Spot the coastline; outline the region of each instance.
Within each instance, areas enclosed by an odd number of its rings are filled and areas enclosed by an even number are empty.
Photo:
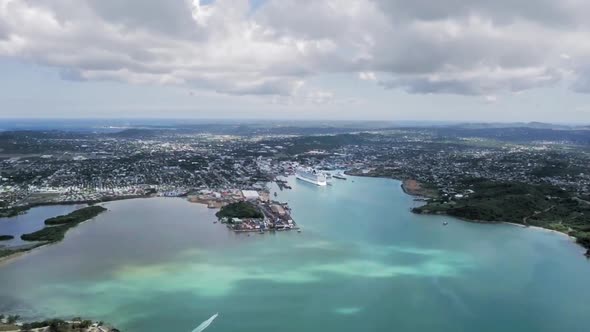
[[[590,248],[587,248],[577,242],[577,238],[567,233],[552,229],[536,226],[527,225],[504,221],[495,221],[475,220],[453,216],[441,211],[433,212],[426,211],[421,213],[412,211],[412,213],[430,215],[445,215],[465,222],[487,224],[506,224],[523,228],[527,228],[561,235],[567,237],[582,248],[585,252],[585,256],[590,257]],[[422,183],[414,179],[410,178],[401,179],[383,176],[377,176],[369,174],[361,174],[345,172],[348,176],[370,177],[396,180],[401,182],[400,189],[407,195],[423,199],[437,198],[433,194],[431,189],[425,189]],[[154,195],[139,195],[134,197],[129,196],[115,197],[106,199],[82,201],[37,203],[29,205],[24,212],[33,207],[60,205],[87,204],[92,204],[138,198],[150,198]],[[10,263],[17,260],[27,254],[52,244],[61,242],[62,241],[52,242],[40,243],[28,249],[15,250],[13,253],[0,257],[0,266]],[[210,206],[209,202],[198,201],[191,202],[206,205],[210,208],[219,208],[216,206]],[[10,250],[10,248],[4,248],[0,247],[0,250]]]
[[[501,222],[501,223],[519,227],[522,228],[526,228],[549,233],[561,235],[566,237],[574,241],[578,240],[573,236],[561,231],[545,228],[537,226],[529,226],[521,224],[509,222]],[[584,247],[580,245],[581,247],[585,249]]]
[[[29,210],[36,207],[50,206],[61,205],[73,205],[86,204],[90,205],[95,204],[122,200],[144,198],[148,198],[153,197],[152,193],[147,195],[140,195],[122,196],[106,197],[101,199],[93,200],[68,201],[60,202],[53,201],[43,202],[39,202],[31,203],[21,206],[11,208],[19,211],[12,215],[0,215],[0,223],[3,218],[8,218],[23,214]],[[10,209],[5,209],[0,211],[1,213],[6,211]]]
[[[59,331],[72,331],[87,331],[118,332],[118,329],[109,324],[108,325],[101,321],[88,320],[80,317],[69,319],[65,319],[54,317],[36,321],[21,321],[20,316],[15,315],[14,321],[9,322],[9,318],[0,319],[0,331],[12,332],[27,331],[47,331],[52,330],[49,326],[57,326]],[[2,317],[10,317],[12,316],[2,313]]]
[[[29,245],[25,245],[11,248],[12,247],[0,247],[0,250],[5,251],[10,251],[7,255],[0,257],[0,266],[8,264],[20,258],[21,257],[34,251],[50,245],[55,244],[62,242],[65,237],[65,232],[63,238],[57,240],[43,241],[32,241],[36,243],[31,243],[29,248],[21,248]],[[80,221],[73,224],[68,227],[65,231],[66,232],[71,228],[78,226],[80,224],[93,219],[99,215],[95,215],[85,220]],[[54,227],[60,226],[69,225],[66,223],[59,223]],[[46,228],[49,224],[45,224],[45,227],[36,232],[38,232]],[[99,214],[108,210],[105,207]],[[82,208],[72,212],[80,211],[86,208]],[[47,206],[56,205],[54,204],[47,204]]]
[[[424,188],[424,185],[420,182],[414,179],[409,178],[407,179],[403,179],[401,185],[402,191],[408,195],[417,197],[422,198],[435,198],[436,194],[430,189]]]
[[[464,218],[451,215],[442,211],[430,212],[430,210],[426,210],[423,212],[414,212],[412,208],[412,213],[426,215],[441,216],[445,216],[449,217],[466,222],[482,224],[507,224],[512,226],[546,232],[550,233],[557,234],[567,237],[587,252],[583,255],[590,257],[590,248],[586,248],[581,244],[577,242],[577,238],[567,233],[549,228],[545,228],[540,226],[528,225],[505,221],[490,221]]]
[[[437,198],[438,194],[434,188],[427,188],[425,184],[413,178],[406,175],[395,173],[390,174],[386,175],[385,174],[365,173],[361,171],[357,170],[346,170],[343,174],[350,176],[366,177],[375,178],[391,179],[401,181],[401,187],[402,191],[408,195],[417,197],[418,198],[428,199],[429,198]]]
[[[587,248],[578,242],[576,237],[564,232],[538,226],[527,225],[504,221],[492,221],[478,220],[456,217],[440,211],[434,212],[427,212],[419,213],[412,211],[412,213],[428,215],[442,215],[454,218],[465,222],[485,224],[507,224],[523,228],[534,229],[532,230],[547,232],[564,236],[568,238],[577,245],[583,249],[582,254],[590,259],[590,248]],[[349,174],[349,175],[363,177],[373,177],[396,180],[402,182],[400,186],[403,192],[408,195],[411,196],[423,198],[433,198],[433,196],[425,196],[419,181],[410,178],[408,179],[400,179],[391,177],[357,174]]]
[[[31,250],[18,251],[8,255],[0,257],[0,267],[10,263],[13,261],[17,260],[17,259],[26,254],[31,252],[31,251],[35,249],[29,249]]]
[[[13,262],[26,255],[32,253],[45,247],[46,247],[59,242],[55,242],[53,243],[50,242],[46,243],[42,243],[35,245],[30,248],[26,249],[16,250],[15,252],[5,256],[0,257],[0,267]]]

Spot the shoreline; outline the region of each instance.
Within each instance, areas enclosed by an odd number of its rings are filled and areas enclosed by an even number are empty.
[[[29,209],[37,207],[60,205],[93,204],[104,203],[132,199],[145,199],[158,197],[154,195],[143,195],[132,197],[126,196],[122,197],[112,198],[107,200],[103,200],[67,202],[58,202],[36,203],[27,207],[23,212],[26,213]],[[28,254],[44,248],[44,247],[59,243],[64,239],[56,242],[49,242],[33,244],[31,248],[25,249],[14,249],[14,252],[0,258],[0,267],[13,262]],[[188,202],[207,206],[209,208],[220,209],[216,206],[211,206],[210,202],[195,200],[196,201],[187,200]],[[300,227],[297,226],[290,229],[281,229],[265,230],[265,232],[279,231],[288,231],[290,230],[299,231]],[[259,232],[260,230],[231,230],[236,233],[242,233]],[[0,250],[13,250],[9,247],[0,247]],[[0,217],[0,222],[3,217]],[[180,196],[174,198],[181,198]]]
[[[18,250],[13,253],[10,254],[2,257],[0,257],[0,267],[13,262],[24,256],[42,249],[53,244],[60,243],[58,242],[49,242],[45,243],[39,243],[30,248],[26,249]]]
[[[435,198],[435,196],[429,189],[425,189],[422,183],[414,179],[409,178],[404,180],[394,179],[402,182],[401,187],[402,191],[408,195],[424,199]]]
[[[90,205],[109,202],[131,199],[146,198],[155,197],[151,194],[147,195],[120,196],[108,197],[102,199],[94,200],[66,201],[62,202],[55,202],[53,201],[32,203],[17,207],[13,207],[13,209],[19,209],[20,211],[13,215],[9,215],[5,216],[0,215],[0,223],[5,218],[10,218],[27,213],[30,209],[38,207],[50,206],[63,205],[74,205],[85,204]],[[0,210],[0,213],[4,211]]]
[[[586,257],[590,257],[590,248],[587,248],[577,242],[577,238],[566,233],[551,229],[538,226],[525,225],[506,221],[491,221],[467,219],[449,215],[443,212],[431,213],[421,213],[411,212],[416,214],[433,215],[442,215],[454,218],[465,222],[485,224],[506,224],[523,228],[528,228],[536,230],[560,235],[568,238],[577,245],[583,249],[583,253]],[[409,178],[403,179],[370,175],[352,174],[344,173],[350,176],[367,177],[389,179],[401,182],[400,187],[403,193],[407,195],[425,200],[433,197],[425,192],[419,181]],[[58,202],[36,203],[28,206],[23,212],[27,212],[30,208],[37,207],[59,205],[92,204],[140,198],[151,198],[155,195],[138,195],[140,196],[129,197],[129,196],[109,198],[110,199],[67,202]],[[54,243],[50,242],[48,243],[40,244],[29,249],[16,251],[0,258],[0,266],[10,263],[32,252]],[[206,202],[194,201],[193,203],[208,205]],[[238,231],[241,233],[250,231]]]
[[[438,216],[445,216],[466,222],[484,224],[506,224],[523,228],[525,228],[556,234],[567,237],[575,244],[582,248],[582,254],[590,259],[590,249],[577,242],[577,238],[567,233],[551,229],[538,226],[527,225],[504,221],[495,221],[475,220],[453,216],[443,212],[431,213],[417,213],[412,211],[412,213],[418,214]],[[401,179],[389,177],[384,177],[368,175],[355,174],[351,176],[368,177],[390,179],[402,182],[400,186],[402,190],[406,195],[423,198],[430,198],[430,197],[423,195],[418,191],[412,189],[411,185],[409,190],[407,185],[408,181],[420,183],[416,180],[412,179]]]
[[[542,231],[548,233],[557,234],[566,237],[575,242],[577,239],[575,237],[563,232],[551,229],[545,228],[538,226],[529,226],[521,224],[509,222],[501,222],[501,223],[510,225],[522,228],[526,228],[531,229],[538,231]],[[586,249],[586,248],[580,245],[582,248]]]
[[[369,178],[373,178],[390,179],[402,182],[401,183],[400,187],[405,194],[416,197],[416,198],[425,199],[437,198],[438,194],[433,192],[433,189],[425,188],[425,184],[413,178],[406,176],[400,174],[399,176],[383,176],[370,173],[364,173],[357,171],[352,170],[347,170],[343,172],[345,175]]]
[[[470,219],[454,216],[441,211],[435,212],[425,212],[421,213],[410,211],[415,214],[438,216],[446,216],[458,220],[465,222],[480,224],[505,224],[522,228],[531,229],[544,232],[556,234],[567,237],[573,242],[580,247],[585,251],[584,255],[590,258],[590,248],[587,248],[577,242],[577,238],[567,233],[562,232],[557,230],[546,228],[540,226],[528,225],[505,221],[488,221],[484,220]]]
[[[65,238],[65,233],[62,238],[56,241],[29,241],[34,243],[30,244],[30,248],[23,248],[19,249],[18,247],[0,247],[0,250],[5,250],[11,252],[4,256],[0,257],[0,266],[3,266],[12,262],[26,255],[44,247],[62,242]],[[77,227],[80,224],[93,219],[99,215],[96,215],[88,219],[78,222],[71,226],[65,231],[66,232],[71,228]],[[38,231],[40,231],[49,226],[46,223],[44,227]],[[108,210],[105,207],[99,214]],[[51,206],[56,204],[48,204],[44,206]],[[82,208],[74,211],[75,212],[86,208]],[[61,225],[68,225],[66,224],[58,224]]]
[[[56,323],[60,325],[59,331],[65,331],[64,329],[67,325],[67,331],[96,331],[109,332],[120,331],[110,324],[106,324],[101,321],[89,320],[78,317],[70,319],[60,318],[59,317],[47,318],[35,321],[29,320],[21,321],[19,316],[17,315],[14,322],[7,322],[7,318],[0,322],[0,330],[8,332],[31,331],[49,331],[51,324]],[[9,317],[11,316],[2,312],[2,317]]]

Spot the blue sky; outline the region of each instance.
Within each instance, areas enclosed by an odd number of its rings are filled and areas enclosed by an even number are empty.
[[[499,2],[492,6],[485,1],[448,1],[450,8],[433,5],[427,1],[376,0],[310,1],[204,1],[198,2],[149,0],[141,2],[131,0],[108,4],[93,0],[76,1],[48,0],[44,3],[0,0],[0,118],[236,118],[477,121],[532,121],[590,123],[590,43],[583,36],[590,34],[589,24],[578,13],[590,8],[584,1],[568,0],[565,7],[550,1],[531,1]]]

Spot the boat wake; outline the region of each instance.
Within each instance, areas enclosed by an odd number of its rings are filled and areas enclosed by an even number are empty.
[[[218,314],[217,312],[216,314],[215,314],[195,328],[192,332],[201,332],[204,330],[217,318]]]

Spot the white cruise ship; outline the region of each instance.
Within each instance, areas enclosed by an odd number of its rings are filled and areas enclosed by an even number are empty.
[[[321,186],[326,186],[327,184],[327,180],[325,174],[314,169],[308,168],[299,168],[296,172],[296,178],[316,185]]]

